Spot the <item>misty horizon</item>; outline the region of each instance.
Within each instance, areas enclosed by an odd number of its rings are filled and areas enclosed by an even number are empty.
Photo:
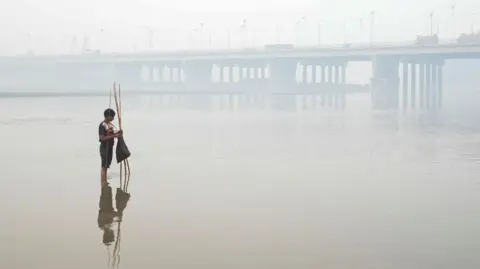
[[[305,46],[318,44],[318,24],[320,23],[321,39],[320,43],[326,45],[349,43],[369,43],[370,27],[373,28],[373,41],[379,43],[395,43],[413,41],[417,35],[429,35],[431,30],[442,39],[451,40],[463,33],[477,32],[480,27],[480,4],[475,1],[438,2],[434,1],[419,2],[413,1],[390,2],[372,1],[359,3],[354,1],[338,1],[327,4],[308,0],[296,1],[286,0],[273,4],[267,1],[204,1],[200,2],[187,0],[164,3],[152,1],[136,1],[132,3],[122,1],[80,2],[58,2],[52,0],[40,2],[20,1],[3,6],[0,12],[0,29],[4,34],[0,49],[0,55],[15,55],[30,52],[37,54],[68,54],[72,51],[79,52],[85,40],[89,49],[104,52],[130,52],[147,50],[206,49],[234,48],[249,47],[258,47],[272,43],[289,43]],[[245,20],[246,28],[240,28]],[[431,22],[429,13],[434,13]],[[373,22],[370,15],[374,11]],[[150,36],[153,40],[151,47]]]

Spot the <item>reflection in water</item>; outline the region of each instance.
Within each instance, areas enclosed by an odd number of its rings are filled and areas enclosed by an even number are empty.
[[[109,186],[103,186],[101,190],[101,194],[99,203],[98,226],[103,231],[102,242],[106,245],[108,256],[108,266],[112,268],[118,268],[120,261],[121,235],[121,224],[123,220],[123,214],[128,202],[130,198],[130,195],[127,190],[130,179],[130,174],[126,174],[124,181],[120,180],[120,187],[116,189],[115,202],[116,211],[113,205],[113,201],[112,188]],[[115,241],[114,223],[116,223],[116,239]],[[110,251],[110,247],[114,243],[112,254]]]

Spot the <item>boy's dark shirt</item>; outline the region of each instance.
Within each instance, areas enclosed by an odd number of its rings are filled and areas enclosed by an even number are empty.
[[[113,127],[109,126],[109,124],[104,121],[102,121],[99,125],[99,141],[101,144],[99,145],[103,148],[110,148],[114,146],[114,139],[104,140],[106,141],[101,141],[100,137],[103,136],[109,136],[114,134]]]

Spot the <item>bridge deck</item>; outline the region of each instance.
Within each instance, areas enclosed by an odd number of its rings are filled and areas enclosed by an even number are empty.
[[[409,57],[421,55],[432,55],[441,56],[447,59],[452,58],[480,58],[480,44],[442,44],[440,45],[412,45],[378,46],[340,47],[327,48],[317,47],[301,47],[290,49],[275,50],[269,49],[227,50],[211,51],[184,51],[162,52],[134,53],[99,54],[45,56],[29,56],[1,57],[0,62],[42,60],[68,63],[97,62],[113,63],[120,62],[128,62],[189,61],[202,60],[206,61],[239,60],[269,60],[283,58],[345,58],[349,60],[369,60],[375,56],[390,56]]]

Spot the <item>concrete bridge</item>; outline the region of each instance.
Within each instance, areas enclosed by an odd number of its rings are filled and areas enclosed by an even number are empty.
[[[185,93],[189,92],[204,93],[224,91],[225,94],[235,94],[239,91],[247,91],[251,94],[283,93],[313,95],[327,92],[336,93],[348,93],[354,85],[346,85],[346,69],[350,61],[371,61],[373,67],[372,78],[370,83],[373,107],[381,109],[412,108],[440,108],[442,101],[443,67],[446,60],[480,58],[480,44],[443,44],[439,45],[402,45],[325,47],[273,48],[235,50],[153,52],[129,54],[98,54],[51,56],[24,56],[0,58],[0,92],[16,91],[29,92],[40,89],[49,89],[49,91],[89,91],[94,90],[104,91],[115,81],[119,82],[126,91],[171,92]]]

